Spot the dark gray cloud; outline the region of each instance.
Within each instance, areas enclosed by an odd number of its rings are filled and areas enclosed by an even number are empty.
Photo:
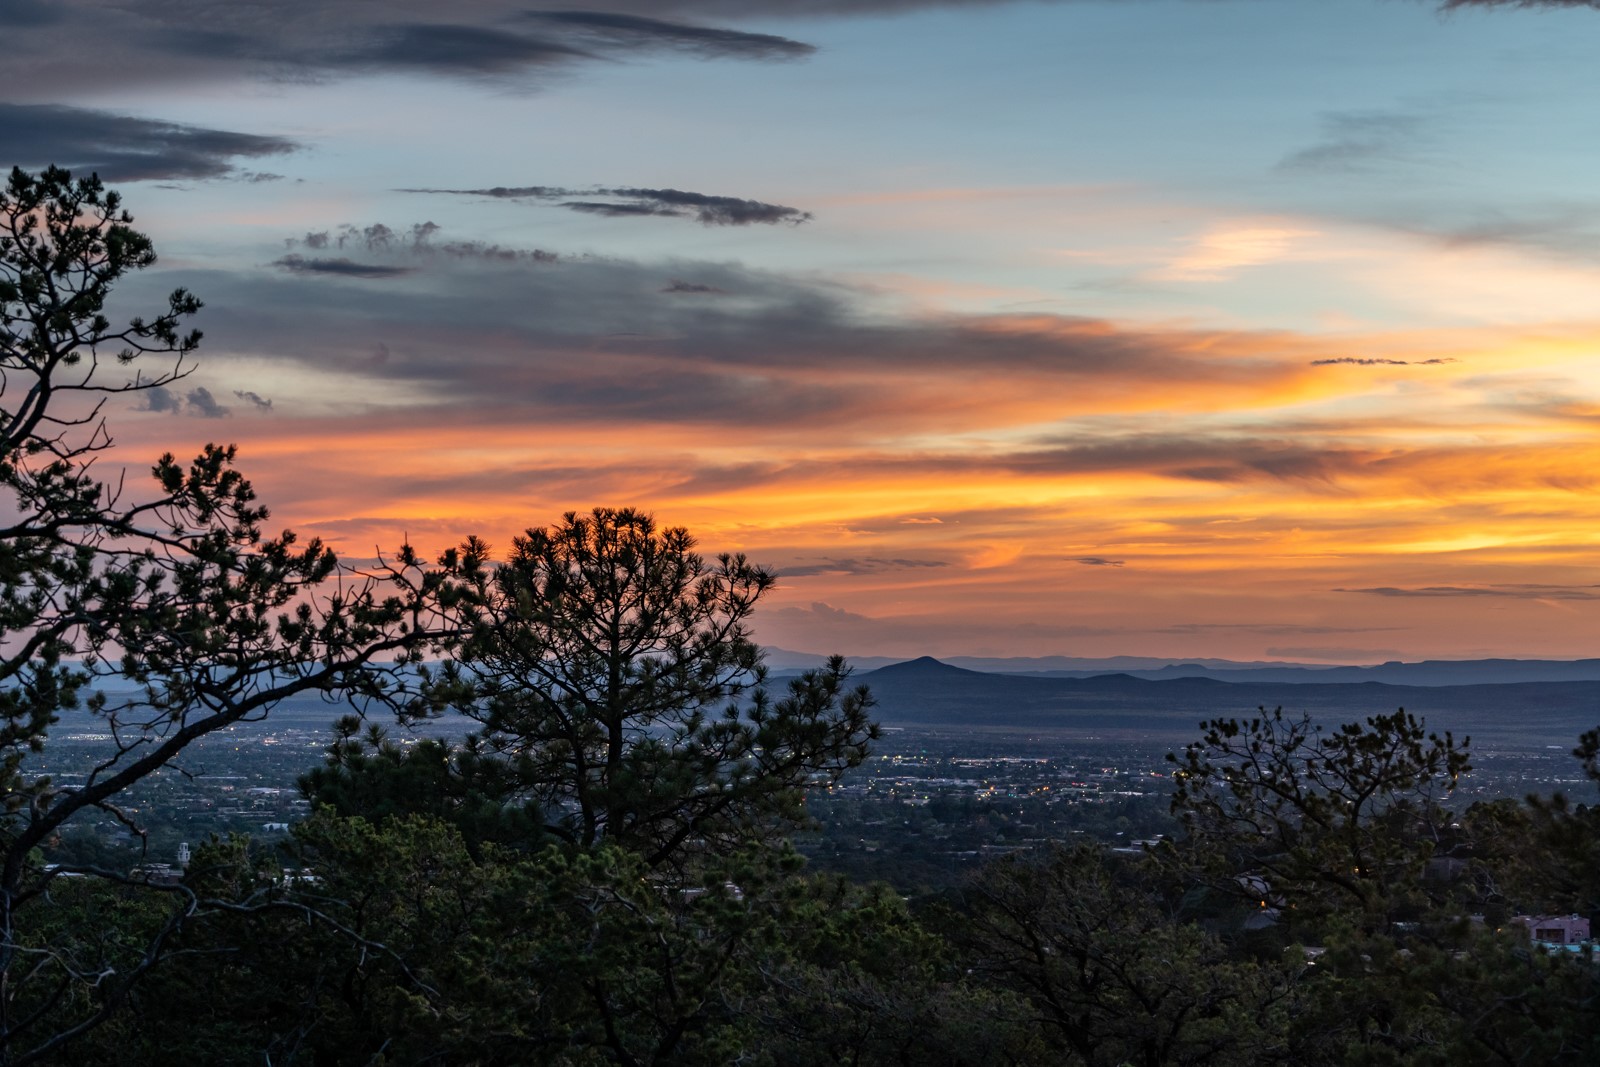
[[[573,31],[605,44],[627,48],[665,47],[710,58],[731,58],[775,60],[804,58],[816,52],[814,46],[779,36],[700,26],[623,13],[592,11],[533,12],[529,17]]]
[[[627,199],[632,203],[668,209],[677,214],[688,215],[705,225],[735,225],[788,223],[796,225],[811,220],[812,214],[795,208],[753,200],[670,189],[618,188],[607,190],[610,195]]]
[[[432,24],[411,24],[388,27],[376,31],[370,41],[344,52],[324,56],[318,65],[339,68],[405,69],[430,71],[447,74],[504,75],[581,58],[592,58],[588,53],[561,43],[487,27]]]
[[[190,413],[206,418],[219,418],[224,417],[229,413],[227,408],[218,403],[209,390],[203,387],[196,387],[186,395],[187,409]]]
[[[475,189],[401,189],[400,192],[425,193],[435,193],[482,196],[498,199],[542,199],[573,195],[573,191],[557,187],[537,186],[522,186],[514,187],[496,186],[491,188]]]
[[[659,205],[640,202],[565,201],[560,206],[576,211],[599,215],[606,217],[643,217],[647,216],[674,217],[681,213],[676,210]]]
[[[161,122],[95,110],[44,104],[0,104],[0,128],[5,131],[6,162],[33,169],[53,164],[78,172],[95,172],[108,181],[125,182],[158,179],[204,179],[226,177],[235,173],[234,159],[282,155],[301,147],[290,139]]]
[[[1072,561],[1081,565],[1097,567],[1108,567],[1119,568],[1125,566],[1125,560],[1116,560],[1095,556],[1089,557],[1079,557]]]
[[[558,253],[540,249],[514,249],[499,245],[476,241],[450,241],[426,245],[424,252],[457,259],[475,259],[506,262],[522,261],[545,264],[553,264],[561,258]]]
[[[949,567],[948,561],[923,559],[866,557],[862,558],[825,558],[815,563],[803,563],[780,567],[778,573],[781,578],[805,577],[823,575],[856,575],[881,573],[891,571]]]
[[[599,187],[580,189],[534,185],[527,186],[462,189],[416,188],[398,190],[404,192],[488,197],[498,199],[552,201],[567,209],[610,217],[672,217],[691,218],[705,225],[799,224],[812,220],[813,214],[797,208],[749,199],[666,188],[658,189],[635,187]]]
[[[283,270],[296,273],[333,275],[337,276],[378,279],[400,276],[412,273],[413,267],[396,266],[357,262],[345,257],[333,258],[307,258],[294,253],[274,261],[273,265]]]
[[[1016,0],[569,0],[558,13],[529,13],[527,0],[459,0],[444,6],[433,0],[144,0],[132,4],[103,0],[0,0],[0,23],[7,31],[6,49],[0,50],[0,82],[12,100],[52,101],[65,85],[79,91],[121,89],[143,84],[214,83],[218,78],[315,79],[403,71],[521,83],[572,65],[668,51],[710,59],[735,58],[767,62],[804,58],[810,46],[787,38],[736,28],[739,21],[764,17],[799,18],[866,16],[942,8],[996,6]],[[1414,0],[1448,9],[1467,7],[1591,7],[1586,0]],[[705,20],[732,22],[734,27],[707,26]]]
[[[267,286],[256,272],[174,268],[149,283],[148,296],[182,283],[208,300],[204,326],[213,346],[370,378],[436,406],[560,424],[615,417],[650,423],[729,427],[949,425],[951,414],[990,409],[964,382],[1013,383],[1016,395],[1074,394],[1097,383],[1164,382],[1251,393],[1308,373],[1281,358],[1294,339],[1206,332],[1203,345],[1185,331],[1131,331],[1092,319],[1052,316],[903,319],[883,315],[854,288],[714,262],[640,262],[453,244],[422,227],[348,226],[296,236]],[[1055,439],[1016,455],[949,457],[949,464],[1114,469],[1141,463],[1177,477],[1220,479],[1295,477],[1327,481],[1360,463],[1360,457],[1328,457],[1265,439],[1228,447],[1217,441]],[[728,294],[709,300],[663,291],[663,278],[685,277]],[[413,271],[416,281],[401,287],[371,281]],[[126,297],[138,300],[144,281],[134,279]],[[359,284],[328,284],[342,275]]]
[[[1579,458],[1563,468],[1559,456],[1535,469],[1510,461],[1506,451],[1492,444],[1376,447],[1326,440],[1312,433],[1302,438],[1274,437],[1271,430],[1239,427],[1186,435],[1143,432],[1133,427],[1124,431],[1038,438],[1032,446],[1001,453],[923,453],[903,462],[893,457],[876,457],[877,469],[889,475],[899,472],[982,474],[996,471],[1033,476],[1113,474],[1131,472],[1179,480],[1233,485],[1287,483],[1302,491],[1339,495],[1360,492],[1361,483],[1410,481],[1421,487],[1436,487],[1442,468],[1452,477],[1486,487],[1523,486],[1552,487],[1575,492],[1591,491],[1596,479]],[[897,398],[891,392],[871,394],[882,411],[892,412]],[[829,472],[810,469],[806,474],[813,482]],[[1164,521],[1183,526],[1182,516],[1165,516]]]
[[[1338,365],[1342,364],[1364,366],[1402,366],[1415,365],[1420,366],[1449,364],[1459,362],[1454,358],[1448,357],[1432,358],[1424,360],[1405,360],[1386,358],[1356,357],[1340,357],[1312,360],[1309,365],[1316,366]]]
[[[1334,592],[1358,593],[1393,598],[1504,598],[1530,600],[1556,600],[1587,601],[1600,600],[1600,585],[1568,586],[1526,583],[1458,586],[1384,587],[1360,588],[1335,588]]]
[[[727,291],[712,285],[688,282],[680,279],[673,279],[659,291],[666,293],[694,295],[726,295]]]
[[[1230,484],[1269,481],[1296,482],[1303,486],[1333,489],[1343,477],[1377,473],[1396,460],[1393,454],[1347,447],[1323,447],[1314,442],[1217,435],[1198,437],[1133,433],[1106,439],[1060,439],[1045,446],[994,457],[989,461],[1000,469],[1032,474],[1142,471],[1182,480]]]
[[[140,409],[151,412],[176,414],[182,410],[182,400],[170,390],[161,386],[156,386],[143,391],[143,403]]]
[[[1317,143],[1289,154],[1280,161],[1278,169],[1290,172],[1353,172],[1370,170],[1396,163],[1413,162],[1423,159],[1426,125],[1420,116],[1408,114],[1370,111],[1328,113],[1321,117],[1322,137]]]
[[[0,0],[0,26],[16,28],[48,26],[61,21],[66,16],[58,7],[35,0]]]
[[[228,415],[228,409],[216,401],[212,393],[204,387],[196,387],[180,398],[172,389],[158,386],[143,391],[142,410],[175,415],[184,414],[207,418],[220,418]]]
[[[269,398],[265,398],[253,391],[236,390],[232,393],[237,399],[249,403],[259,412],[266,412],[271,410],[274,402]]]
[[[766,62],[805,58],[812,46],[783,37],[692,22],[697,16],[738,19],[774,13],[793,14],[792,5],[770,0],[767,5],[619,0],[615,3],[569,2],[561,12],[528,12],[526,0],[461,0],[444,6],[425,0],[250,0],[141,0],[136,4],[115,4],[100,0],[0,0],[0,23],[8,32],[7,48],[0,50],[0,83],[12,100],[51,102],[65,85],[77,90],[149,84],[201,83],[236,77],[297,81],[404,72],[527,85],[575,65],[666,52],[711,60],[727,58]],[[839,5],[834,13],[849,14],[851,5]]]
[[[410,258],[409,264],[379,268],[386,271],[411,271],[417,259],[432,257],[459,260],[481,260],[508,264],[520,262],[553,264],[561,257],[556,253],[541,249],[517,249],[479,241],[433,240],[441,228],[432,222],[423,222],[399,232],[382,223],[362,226],[345,224],[330,230],[308,232],[303,237],[285,239],[286,248],[302,248],[313,251],[343,250],[349,247],[364,247],[369,253],[380,254],[400,253]],[[297,253],[284,259],[303,260]],[[329,273],[356,273],[351,271],[329,270]],[[281,260],[274,265],[285,265]]]

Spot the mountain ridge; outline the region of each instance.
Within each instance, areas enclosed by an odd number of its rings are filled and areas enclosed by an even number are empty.
[[[1562,660],[1497,657],[1458,660],[1428,659],[1408,662],[1396,660],[1374,665],[1314,665],[1272,661],[1231,661],[1201,658],[1111,657],[1096,659],[1059,656],[1000,658],[953,656],[937,659],[927,656],[910,659],[882,657],[846,657],[862,672],[927,659],[952,667],[977,673],[1066,678],[1121,674],[1148,680],[1196,677],[1226,681],[1271,682],[1289,684],[1318,684],[1370,682],[1423,686],[1544,682],[1600,681],[1600,658]],[[790,673],[822,665],[827,657],[777,648],[768,649],[770,664],[777,673]]]
[[[1479,737],[1497,744],[1566,745],[1600,721],[1600,680],[1481,683],[1461,685],[1402,685],[1368,679],[1356,682],[1286,683],[1265,679],[1226,680],[1202,677],[1141,678],[1129,673],[1098,674],[1080,678],[1029,674],[995,674],[972,671],[927,657],[860,673],[857,680],[870,687],[877,702],[875,714],[884,724],[1136,731],[1180,740],[1198,736],[1198,724],[1210,718],[1247,717],[1278,706],[1290,714],[1306,713],[1327,723],[1349,721],[1404,708],[1426,719],[1430,728]]]

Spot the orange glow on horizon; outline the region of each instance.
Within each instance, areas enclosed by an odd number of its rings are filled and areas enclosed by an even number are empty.
[[[782,388],[837,388],[844,406],[815,419],[683,422],[529,418],[516,405],[399,407],[294,418],[255,414],[223,423],[147,418],[124,423],[118,456],[153,455],[204,428],[241,441],[241,464],[281,522],[360,558],[406,538],[431,554],[474,532],[502,548],[521,530],[597,504],[643,506],[697,534],[705,551],[740,550],[786,573],[760,633],[775,645],[872,654],[1159,654],[1275,658],[1272,649],[1425,655],[1586,655],[1600,623],[1599,377],[1588,354],[1600,349],[1600,324],[1331,336],[1139,328],[1031,314],[970,319],[963,328],[1005,347],[1005,373],[965,365],[809,366],[761,372]],[[1129,379],[1117,361],[1117,352],[1176,374],[1171,380]],[[1080,341],[1111,351],[1066,368],[1051,354]],[[1375,363],[1323,363],[1356,352]]]

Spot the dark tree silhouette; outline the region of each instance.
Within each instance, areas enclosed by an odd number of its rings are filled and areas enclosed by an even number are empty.
[[[109,954],[104,941],[48,920],[49,890],[63,874],[86,874],[136,884],[129,872],[44,867],[37,849],[76,817],[99,814],[141,831],[118,801],[125,789],[168,764],[198,737],[259,717],[288,696],[314,692],[396,703],[411,659],[430,641],[450,636],[449,611],[475,593],[475,559],[452,554],[439,569],[425,568],[409,549],[368,576],[343,571],[326,545],[261,533],[268,514],[234,465],[234,448],[209,445],[187,465],[166,454],[153,466],[154,492],[137,499],[121,478],[103,480],[97,463],[111,444],[103,406],[111,397],[163,387],[186,375],[201,334],[181,328],[201,303],[178,289],[157,316],[113,324],[104,308],[119,278],[155,263],[152,244],[99,181],[52,168],[36,176],[14,169],[0,199],[0,544],[0,1046],[0,1064],[34,1063],[107,1019],[138,980],[159,963],[173,934],[215,904],[175,886],[162,922]],[[62,785],[36,768],[54,725],[66,714],[91,717],[112,742],[81,783]]]
[[[1423,722],[1401,710],[1324,732],[1307,717],[1288,719],[1279,710],[1248,720],[1221,719],[1205,724],[1206,734],[1175,761],[1173,811],[1183,822],[1191,849],[1214,867],[1222,885],[1247,898],[1266,898],[1265,904],[1292,903],[1302,917],[1333,908],[1356,910],[1370,923],[1386,923],[1403,895],[1412,890],[1450,819],[1439,804],[1469,767],[1465,741],[1426,732]]]
[[[541,812],[545,834],[585,848],[603,840],[632,849],[653,867],[679,856],[687,845],[731,845],[764,838],[774,826],[802,819],[804,787],[830,782],[863,759],[877,731],[868,714],[872,699],[864,688],[850,689],[843,659],[790,681],[780,697],[768,694],[760,648],[750,639],[749,620],[757,601],[775,582],[771,573],[734,554],[706,561],[683,528],[658,529],[650,516],[634,510],[599,509],[517,537],[510,559],[495,572],[481,626],[438,680],[437,693],[483,725],[456,759],[461,774],[480,783],[498,782],[506,806]],[[329,769],[306,780],[312,794],[323,800],[358,786],[346,777],[397,770],[395,759],[372,761],[383,749],[357,739],[360,723],[347,720]]]

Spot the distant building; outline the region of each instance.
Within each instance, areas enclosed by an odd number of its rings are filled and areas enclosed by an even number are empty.
[[[1522,915],[1513,917],[1510,922],[1524,929],[1531,940],[1538,943],[1562,947],[1579,945],[1591,939],[1591,924],[1589,918],[1574,915],[1564,916],[1540,916]]]

